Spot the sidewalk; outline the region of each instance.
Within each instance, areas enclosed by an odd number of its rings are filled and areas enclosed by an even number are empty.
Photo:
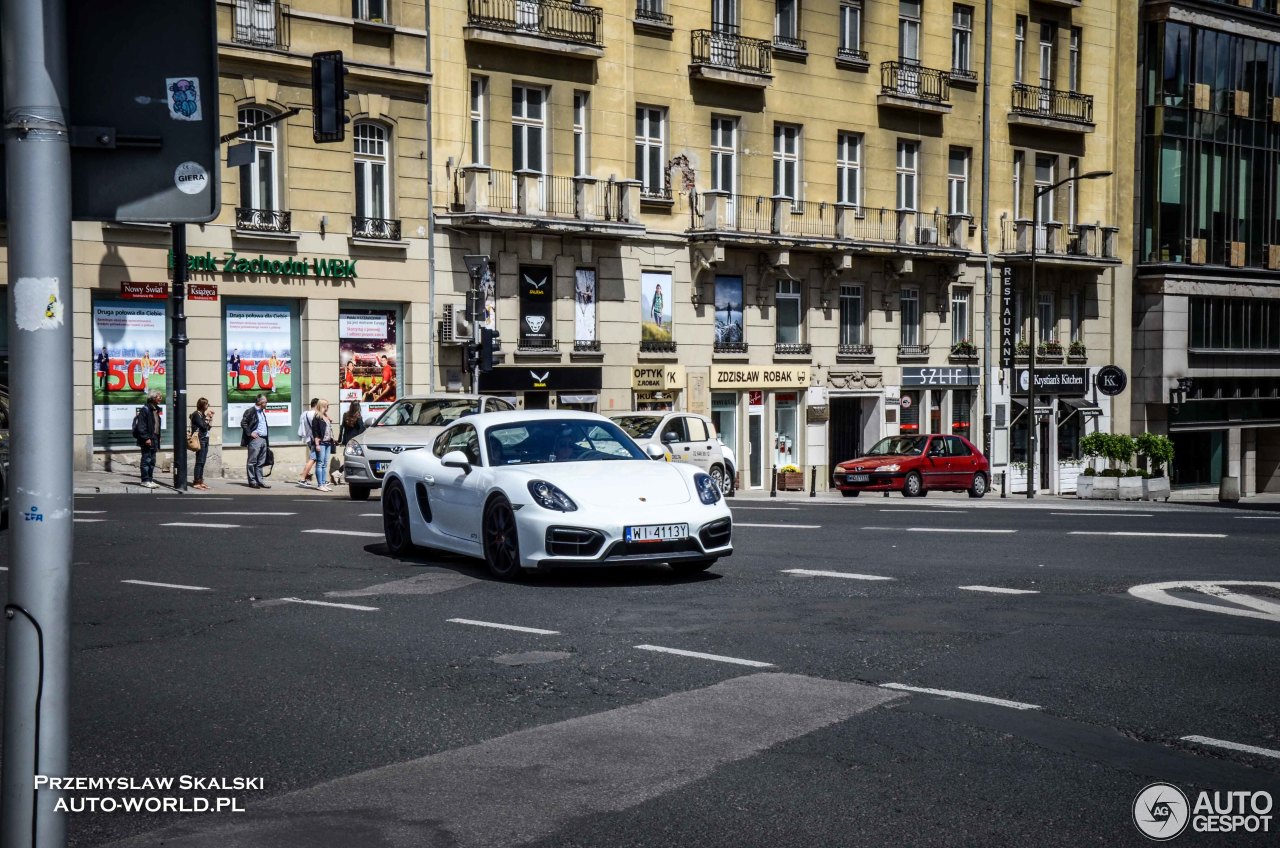
[[[160,487],[153,489],[142,487],[137,470],[119,471],[76,471],[73,475],[73,493],[77,495],[108,494],[168,495],[179,494],[194,496],[251,496],[290,493],[308,493],[317,497],[347,497],[347,486],[335,485],[330,493],[319,493],[313,486],[304,488],[297,485],[296,471],[288,472],[282,468],[279,475],[266,478],[269,489],[259,489],[249,488],[245,479],[206,478],[207,491],[188,488],[183,492],[172,487],[172,473],[163,473],[158,468],[154,480]]]

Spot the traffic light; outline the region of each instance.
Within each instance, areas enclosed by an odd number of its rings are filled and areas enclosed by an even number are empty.
[[[345,69],[342,51],[330,51],[313,54],[312,61],[313,138],[316,143],[342,142],[345,137],[345,125],[349,120],[346,115],[345,102],[348,94],[345,88]]]
[[[479,370],[486,373],[493,370],[494,366],[494,354],[495,342],[498,334],[495,330],[487,328],[482,328],[481,333],[481,340],[479,354]]]

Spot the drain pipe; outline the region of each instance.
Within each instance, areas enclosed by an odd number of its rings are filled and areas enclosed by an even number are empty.
[[[424,3],[426,32],[425,48],[426,52],[427,91],[426,98],[426,148],[428,204],[427,225],[428,255],[428,306],[429,320],[427,324],[428,358],[428,393],[436,392],[436,375],[439,357],[437,349],[435,301],[436,287],[434,185],[433,132],[433,96],[432,53],[431,3]]]

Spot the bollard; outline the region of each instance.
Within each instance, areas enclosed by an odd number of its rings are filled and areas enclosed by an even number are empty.
[[[809,495],[811,497],[816,497],[816,466],[811,466],[811,487]]]
[[[771,479],[770,498],[777,498],[777,473],[776,466],[770,466],[771,470]]]

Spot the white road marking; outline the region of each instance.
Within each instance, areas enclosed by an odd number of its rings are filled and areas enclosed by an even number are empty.
[[[1037,705],[969,693],[947,690],[919,687],[896,683],[881,684],[882,688],[919,693],[930,694],[961,700],[965,700],[1022,710],[1038,710],[1042,708]]]
[[[1244,752],[1262,756],[1280,759],[1280,751],[1197,735],[1181,736],[1181,740],[1209,746]]]
[[[360,517],[376,517],[381,518],[383,513],[362,513],[357,516]]]
[[[0,570],[5,571],[9,570],[8,567],[0,567]]]
[[[935,533],[958,533],[981,534],[1013,534],[1019,532],[1014,529],[957,528],[910,527],[906,528],[883,526],[863,526],[861,530],[876,530],[906,532]]]
[[[123,583],[156,587],[178,589],[197,591],[212,591],[211,587],[205,587],[186,585],[146,581],[140,580],[128,579],[120,581]]]
[[[236,500],[236,498],[230,497],[222,497],[198,495],[199,501],[231,501]],[[187,500],[188,496],[161,496],[156,499],[163,500]]]
[[[74,518],[73,521],[75,523],[101,523],[106,521],[106,519],[94,518]]]
[[[1093,535],[1129,537],[1166,538],[1227,538],[1227,534],[1203,533],[1181,533],[1159,532],[1115,531],[1071,531],[1068,535]]]
[[[1280,520],[1280,516],[1234,516],[1238,520]]]
[[[699,652],[651,645],[635,645],[636,649],[663,653],[735,664],[758,668],[771,668],[775,666],[770,663]]]
[[[483,627],[521,632],[542,635],[559,635],[559,631],[521,626],[475,620],[456,618],[447,619],[448,622]]]
[[[103,510],[85,510],[77,509],[73,511],[78,515],[83,514],[88,515],[99,514],[103,514],[107,511]]]
[[[1038,590],[1027,590],[979,585],[971,585],[967,586],[960,586],[959,589],[972,591],[1014,595],[1033,594],[1039,594]]]
[[[791,524],[753,523],[744,523],[734,522],[734,528],[746,527],[749,528],[775,528],[798,529],[820,529],[822,525]]]
[[[1059,512],[1051,512],[1050,515],[1065,516],[1102,517],[1113,517],[1113,516],[1125,518],[1148,517],[1153,517],[1153,514],[1143,513],[1121,512],[1096,512],[1074,511],[1061,511]]]
[[[1280,623],[1280,605],[1265,599],[1231,592],[1221,587],[1232,586],[1262,586],[1280,590],[1280,582],[1252,581],[1174,581],[1134,586],[1127,591],[1135,597],[1161,604],[1265,620]],[[1209,603],[1179,597],[1169,594],[1170,590],[1197,591],[1249,608]]]
[[[211,511],[209,512],[188,512],[187,515],[202,516],[293,516],[297,514],[296,512],[273,512],[251,511]]]
[[[784,573],[805,576],[821,576],[850,579],[872,581],[891,581],[896,578],[875,575],[861,574],[822,570],[796,569],[786,569],[781,572]]]
[[[238,524],[218,523],[192,522],[169,522],[160,524],[159,526],[170,527],[188,527],[218,529],[232,529],[242,527]]]
[[[775,511],[799,511],[799,508],[793,507],[755,507],[739,506],[735,504],[730,507],[733,510]]]
[[[354,610],[359,611],[378,611],[377,607],[309,600],[292,597],[279,599],[283,602],[337,608]]]
[[[879,512],[886,513],[896,513],[951,514],[967,514],[969,510],[958,509],[954,508],[922,509],[890,508],[888,509],[880,509]]]
[[[361,537],[374,538],[384,538],[384,534],[380,532],[354,531],[329,529],[308,529],[300,532],[311,534],[319,534],[340,535]]]

